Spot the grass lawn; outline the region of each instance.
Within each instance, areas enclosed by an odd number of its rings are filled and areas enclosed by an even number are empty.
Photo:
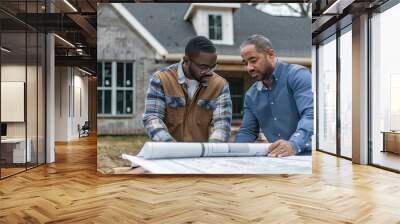
[[[149,139],[147,135],[131,135],[127,136],[97,136],[97,168],[98,172],[106,174],[111,174],[115,172],[113,168],[124,167],[128,167],[131,165],[129,161],[121,159],[121,155],[124,153],[135,155],[139,152],[142,147]],[[230,138],[229,142],[234,142],[235,136],[237,133],[233,132]]]
[[[124,153],[135,155],[139,152],[142,147],[149,138],[145,135],[132,135],[128,136],[97,136],[97,168],[99,172],[108,174],[109,173],[114,173],[113,168],[118,167],[126,167],[130,166],[130,162],[121,158],[121,155]]]

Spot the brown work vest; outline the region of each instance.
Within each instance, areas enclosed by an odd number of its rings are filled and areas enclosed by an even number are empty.
[[[186,85],[178,83],[178,66],[172,68],[159,73],[166,101],[165,119],[164,120],[169,132],[176,141],[181,142],[207,142],[209,137],[211,124],[213,116],[213,112],[216,106],[216,100],[222,91],[225,83],[225,79],[214,73],[209,79],[208,86],[199,85],[192,99],[188,95]]]

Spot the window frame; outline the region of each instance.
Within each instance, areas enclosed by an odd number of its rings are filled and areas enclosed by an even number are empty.
[[[376,164],[373,160],[373,148],[372,117],[372,109],[374,105],[372,105],[372,98],[373,94],[372,81],[373,76],[372,72],[373,62],[372,60],[373,52],[372,46],[373,34],[372,20],[375,14],[382,13],[400,3],[396,0],[388,0],[382,4],[371,9],[360,11],[359,14],[367,16],[367,23],[365,29],[366,33],[362,34],[362,38],[365,38],[367,46],[366,53],[366,66],[364,67],[366,70],[366,86],[362,87],[367,89],[367,106],[367,139],[359,139],[364,141],[362,144],[366,144],[367,155],[368,159],[366,165],[375,167],[397,173],[400,173],[400,170],[394,169],[387,166]],[[312,62],[315,63],[316,70],[315,74],[316,82],[316,92],[319,93],[319,84],[318,63],[316,63],[318,60],[318,50],[319,44],[330,37],[335,32],[342,32],[348,25],[352,25],[352,20],[353,18],[350,14],[346,13],[340,16],[336,22],[329,27],[324,29],[313,38],[313,44],[316,48],[316,60]],[[319,98],[317,93],[316,96],[316,130],[316,150],[324,153],[331,154],[320,149],[319,148],[318,136],[320,131],[318,127],[319,111]],[[343,156],[339,154],[334,156],[350,160],[352,161],[355,158],[348,158]],[[340,38],[339,34],[336,38]],[[336,145],[340,145],[339,141]],[[359,36],[359,33],[355,34]],[[340,82],[336,83],[340,85]],[[339,100],[339,106],[340,104],[340,98]]]
[[[338,51],[340,43],[339,42],[340,34],[335,33],[318,43],[316,50],[316,63],[318,66],[316,70],[317,82],[317,88],[316,99],[317,97],[316,112],[317,119],[316,128],[317,129],[316,136],[316,150],[332,155],[339,156],[338,150],[338,146],[340,142],[339,137],[340,139],[340,133],[337,120],[339,115],[338,112],[339,108],[338,107],[340,100],[338,94],[337,96],[338,90],[339,77],[338,60]],[[331,152],[325,149],[320,149],[320,132],[321,134],[320,125],[320,119],[319,117],[321,101],[320,96],[320,84],[321,80],[320,69],[319,61],[321,56],[320,53],[320,44],[327,44],[331,42],[335,40],[335,66],[336,84],[335,82],[336,90],[336,95],[335,99],[336,103],[335,108],[336,112],[335,113],[335,120],[336,124],[335,131],[336,132],[335,147],[336,149],[334,153]]]
[[[400,170],[381,164],[374,162],[374,148],[373,125],[373,118],[374,114],[372,109],[374,106],[373,101],[373,97],[375,93],[373,86],[373,80],[375,75],[374,73],[373,66],[374,61],[373,50],[373,31],[376,27],[373,27],[373,21],[376,15],[381,14],[394,7],[400,3],[395,0],[388,0],[388,1],[374,9],[368,12],[368,29],[367,33],[368,43],[368,68],[367,73],[368,79],[368,161],[367,165],[375,167],[397,173],[400,173]]]
[[[351,21],[350,23],[339,29],[334,33],[318,41],[316,45],[316,62],[317,66],[316,71],[316,116],[316,151],[325,153],[341,158],[351,161],[353,159],[346,156],[343,156],[341,152],[341,119],[340,115],[341,109],[340,107],[341,103],[341,92],[340,88],[341,82],[341,68],[340,59],[341,61],[340,46],[341,36],[348,32],[352,32],[352,29],[348,30],[352,25]],[[326,43],[331,41],[336,41],[336,86],[336,152],[332,153],[320,148],[319,135],[320,135],[319,124],[319,114],[320,106],[319,91],[321,91],[320,86],[320,80],[319,67],[318,62],[320,57],[319,52],[319,48],[321,43]]]
[[[239,78],[233,77],[230,77],[226,78],[229,84],[229,87],[231,94],[230,93],[232,104],[232,120],[241,120],[243,119],[243,115],[244,105],[243,107],[244,99],[244,95],[245,91],[243,87],[244,83],[244,79],[240,77]],[[240,100],[239,107],[241,107],[241,111],[240,111],[237,113],[235,113],[234,109],[234,105],[235,99],[239,99]],[[238,91],[242,93],[240,94],[233,94],[233,90],[237,87],[241,89]]]
[[[101,70],[102,68],[101,75],[102,73],[101,80],[102,86],[97,86],[97,90],[96,93],[98,93],[98,91],[102,91],[102,101],[101,106],[102,104],[102,110],[101,108],[102,113],[98,113],[97,112],[98,116],[107,116],[112,115],[113,110],[112,109],[112,97],[113,99],[112,92],[112,88],[114,83],[112,79],[113,75],[113,62],[108,60],[106,61],[97,62],[101,64]],[[107,63],[111,63],[111,86],[105,86],[105,64]],[[107,90],[111,91],[111,113],[104,113],[105,109],[105,91],[107,91]]]
[[[135,79],[136,75],[135,68],[136,70],[135,61],[133,60],[102,60],[97,62],[102,64],[102,82],[103,86],[97,86],[97,91],[103,91],[102,108],[102,113],[97,113],[97,116],[101,118],[106,118],[110,117],[114,118],[121,117],[125,117],[129,118],[134,116],[136,111],[135,104],[136,106],[136,83]],[[123,98],[124,111],[126,104],[126,91],[132,91],[132,108],[130,113],[117,113],[117,91],[123,91],[124,99]],[[110,87],[104,87],[104,79],[105,63],[111,62],[111,82],[112,82]],[[105,103],[104,92],[106,90],[111,90],[111,113],[104,113],[104,107]],[[123,63],[123,80],[124,86],[117,86],[117,69],[118,63]],[[130,62],[132,65],[132,78],[131,82],[132,82],[131,86],[127,87],[126,84],[126,67]]]
[[[116,76],[115,97],[115,114],[118,116],[122,115],[123,116],[129,116],[133,115],[134,111],[133,109],[134,105],[134,87],[133,89],[134,84],[133,80],[134,75],[133,73],[134,69],[133,62],[129,62],[125,61],[124,62],[120,61],[116,61],[116,71],[115,78]],[[126,108],[126,92],[128,91],[132,91],[132,105],[131,112],[129,113],[124,112],[122,113],[118,113],[117,110],[118,103],[117,99],[118,95],[118,91],[123,91],[123,109],[125,112]],[[132,86],[126,86],[126,75],[127,71],[126,68],[129,63],[133,64],[132,65]],[[121,63],[123,64],[123,82],[124,86],[118,86],[117,79],[118,79],[117,72],[118,64]]]
[[[223,22],[223,15],[218,13],[209,13],[208,16],[208,36],[210,40],[215,41],[222,42],[224,41]],[[215,39],[211,37],[211,33],[210,30],[213,29],[214,31],[214,36],[218,36],[217,35],[216,31],[218,31],[218,26],[214,24],[211,27],[210,21],[211,23],[211,17],[215,18],[213,20],[215,24],[215,19],[219,17],[220,19],[220,30],[221,36],[220,34],[221,39]]]

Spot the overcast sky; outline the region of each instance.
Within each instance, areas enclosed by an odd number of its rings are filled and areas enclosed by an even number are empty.
[[[301,9],[300,8],[300,4],[306,5],[310,3],[260,3],[258,4],[257,4],[256,8],[261,10],[272,15],[281,16],[300,16],[300,14],[295,11],[296,10],[291,9],[291,7],[297,10]],[[309,15],[311,18],[311,9]],[[289,6],[290,4],[290,8]]]

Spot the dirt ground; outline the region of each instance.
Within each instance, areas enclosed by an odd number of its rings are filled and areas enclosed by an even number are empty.
[[[121,156],[124,153],[134,155],[138,153],[147,140],[149,142],[149,138],[145,135],[131,135],[127,136],[97,136],[97,171],[103,174],[124,173],[123,169],[128,169],[131,165],[129,161],[122,159]],[[229,142],[234,142],[236,132],[232,132]]]
[[[119,167],[129,167],[131,163],[121,158],[121,155],[124,153],[135,155],[137,154],[145,143],[145,142],[149,140],[147,136],[143,135],[132,135],[128,136],[97,136],[97,168],[99,173],[107,174],[114,173],[114,168]]]

